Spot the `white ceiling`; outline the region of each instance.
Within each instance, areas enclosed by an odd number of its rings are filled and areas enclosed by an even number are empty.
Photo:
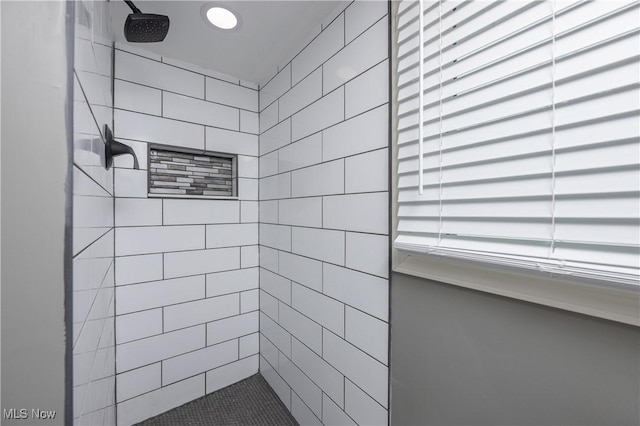
[[[274,75],[277,67],[295,49],[301,48],[303,43],[338,6],[343,1],[315,0],[293,0],[283,1],[261,0],[213,0],[214,3],[228,8],[240,16],[241,24],[239,28],[230,31],[218,30],[203,20],[201,8],[211,1],[191,1],[133,0],[137,7],[144,13],[166,14],[170,19],[170,31],[162,43],[135,43],[136,47],[142,48],[167,57],[184,61],[247,81],[262,84]],[[131,11],[124,1],[112,0],[113,29],[117,41],[125,42],[123,31],[125,19]]]

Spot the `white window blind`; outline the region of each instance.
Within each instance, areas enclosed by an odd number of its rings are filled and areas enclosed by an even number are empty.
[[[398,225],[394,248],[411,253],[444,256],[550,272],[637,286],[640,259],[640,2],[627,0],[461,1],[402,0],[397,14],[398,104],[397,165]]]

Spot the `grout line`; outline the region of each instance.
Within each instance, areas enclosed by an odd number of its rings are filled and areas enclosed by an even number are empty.
[[[166,58],[161,56],[160,60],[148,57],[138,53],[133,52],[123,49],[120,47],[114,47],[114,51],[119,51],[131,55],[136,56],[145,60],[154,62],[159,63],[191,73],[202,76],[206,78],[210,78],[232,85],[238,85],[240,84],[233,83],[220,77],[216,77],[196,71],[170,63],[164,62],[165,59],[178,60],[174,58]],[[242,86],[241,87],[252,90],[258,92],[258,89],[253,89],[252,87]],[[207,70],[215,73],[217,72],[214,70]],[[235,77],[233,76],[225,76],[228,77]]]

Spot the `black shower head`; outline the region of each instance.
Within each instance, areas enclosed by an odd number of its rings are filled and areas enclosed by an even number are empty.
[[[170,23],[168,17],[164,15],[150,14],[142,13],[131,1],[125,0],[134,13],[128,15],[124,28],[125,39],[130,42],[160,42],[164,40],[168,32]]]

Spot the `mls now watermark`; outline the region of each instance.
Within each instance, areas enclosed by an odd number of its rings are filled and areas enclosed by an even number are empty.
[[[6,419],[54,419],[56,415],[56,411],[52,411],[37,409],[22,409],[13,408],[9,409],[3,409],[3,418]]]

